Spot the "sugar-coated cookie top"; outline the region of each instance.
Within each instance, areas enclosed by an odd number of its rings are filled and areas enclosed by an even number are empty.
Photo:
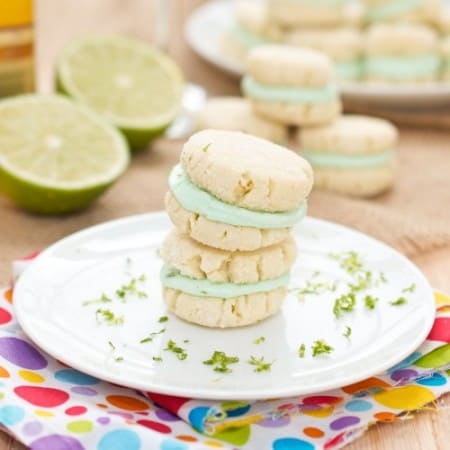
[[[323,29],[300,29],[292,31],[286,38],[286,43],[299,46],[309,47],[324,52],[334,59],[340,61],[352,59],[359,56],[362,51],[362,34],[358,30],[351,28],[345,27],[331,30]]]
[[[431,28],[425,25],[402,23],[393,23],[391,24],[383,24],[373,25],[368,31],[366,37],[365,46],[367,54],[372,55],[396,55],[401,56],[430,54],[437,51],[438,40],[437,33]]]
[[[240,131],[255,135],[275,142],[282,143],[287,139],[287,128],[283,125],[269,120],[254,113],[250,101],[242,97],[223,96],[225,97],[213,97],[208,99],[202,110],[196,115],[196,127],[198,130],[207,129],[216,129]]]
[[[308,162],[290,150],[260,138],[240,132],[216,130],[205,130],[192,135],[185,144],[180,157],[183,168],[193,183],[214,195],[222,201],[253,210],[276,212],[287,211],[297,208],[302,200],[308,195],[312,187],[313,179],[312,169]]]
[[[373,154],[395,149],[397,143],[398,135],[397,129],[387,120],[365,116],[351,115],[339,117],[336,121],[329,125],[319,127],[305,128],[299,132],[299,139],[302,150],[345,154]]]
[[[175,228],[166,238],[161,248],[161,255],[166,265],[177,270],[183,275],[196,279],[208,279],[213,282],[222,283],[230,282],[235,283],[255,283],[263,280],[276,278],[286,273],[294,262],[296,255],[296,245],[294,239],[290,236],[279,244],[247,252],[237,251],[233,252],[214,248],[197,242]]]
[[[334,77],[333,67],[330,59],[324,54],[318,51],[310,49],[285,45],[265,45],[254,48],[250,51],[247,58],[247,71],[250,76],[259,82],[263,84],[287,86],[298,86],[321,87],[329,83]]]

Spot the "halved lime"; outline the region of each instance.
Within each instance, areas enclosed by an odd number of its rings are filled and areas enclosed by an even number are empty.
[[[183,87],[182,75],[177,65],[168,57],[144,42],[124,37],[107,35],[109,36],[89,36],[74,41],[65,48],[58,59],[56,70],[57,89],[61,92],[92,108],[103,115],[124,133],[132,149],[142,148],[153,138],[163,132],[180,112]]]
[[[70,212],[86,207],[119,177],[127,167],[129,159],[129,152],[126,142],[121,133],[95,112],[62,96],[25,95],[0,101],[0,189],[18,205],[28,210],[39,213],[57,214]]]

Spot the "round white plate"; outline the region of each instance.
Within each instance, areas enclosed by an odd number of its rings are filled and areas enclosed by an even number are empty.
[[[43,252],[25,272],[17,283],[14,294],[14,306],[19,321],[24,330],[35,343],[54,357],[79,370],[102,379],[138,389],[181,396],[218,399],[256,399],[278,397],[317,392],[355,382],[381,372],[397,363],[417,348],[430,330],[435,312],[432,291],[424,277],[409,261],[387,246],[358,232],[324,221],[307,218],[293,231],[299,247],[299,256],[292,273],[291,289],[280,314],[256,325],[238,329],[208,329],[184,322],[167,313],[161,295],[159,273],[162,263],[156,252],[171,225],[165,213],[154,213],[113,221],[90,228],[63,239]],[[376,308],[370,311],[359,301],[355,310],[336,321],[332,312],[334,301],[342,292],[351,278],[329,254],[356,250],[376,279],[382,269],[388,281],[370,290],[370,294],[380,298]],[[233,373],[219,374],[203,363],[217,350],[239,357],[241,362],[232,366]],[[299,299],[294,289],[304,287],[308,279],[316,283],[340,280],[338,290]],[[137,283],[138,289],[148,293],[148,298],[132,298],[124,303],[114,296],[116,289],[145,273],[146,281]],[[118,317],[123,315],[124,324],[115,326],[96,323],[96,308],[110,309]],[[312,358],[310,348],[313,341],[323,339],[335,349],[330,355]],[[248,362],[252,355],[273,363],[270,372],[255,372]],[[164,350],[170,339],[187,351],[188,357],[180,361],[173,352]],[[100,298],[103,293],[114,299],[112,303],[83,305],[85,301]],[[396,299],[401,295],[409,300],[404,306],[392,306],[388,302]],[[166,327],[166,332],[155,335],[152,342],[140,343],[145,337]],[[306,344],[305,358],[299,358],[298,350],[300,343]],[[343,336],[346,325],[352,328],[350,339]],[[413,293],[401,293],[413,283],[416,287]],[[159,324],[159,318],[167,314],[170,320]],[[263,343],[255,344],[254,340],[262,336],[266,339]],[[162,362],[154,361],[153,356],[164,358]]]
[[[186,24],[185,31],[186,40],[194,51],[206,60],[220,68],[234,75],[239,76],[243,75],[244,71],[243,63],[224,53],[222,49],[221,40],[223,36],[232,26],[234,21],[233,17],[232,2],[228,0],[214,0],[206,3],[193,11]],[[450,83],[437,83],[423,86],[374,85],[359,83],[342,83],[341,92],[344,98],[353,101],[362,101],[383,104],[393,107],[409,106],[414,105],[426,107],[450,104]]]

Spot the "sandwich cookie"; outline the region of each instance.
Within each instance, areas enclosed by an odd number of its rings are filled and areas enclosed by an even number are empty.
[[[312,187],[312,169],[307,161],[285,148],[260,138],[239,132],[216,130],[204,130],[193,135],[186,143],[181,153],[181,164],[174,167],[169,177],[169,191],[166,196],[166,208],[172,221],[178,229],[195,240],[212,247],[232,251],[249,251],[279,243],[286,239],[292,226],[301,220],[306,212],[306,198]]]
[[[362,33],[356,29],[348,28],[339,28],[335,29],[309,29],[292,31],[286,38],[286,44],[310,48],[323,52],[335,63],[334,67],[337,78],[341,80],[357,80],[361,78],[363,69],[362,58],[362,52],[363,48],[362,41]]]
[[[262,320],[278,311],[286,294],[286,287],[289,281],[289,271],[296,257],[296,246],[293,238],[289,237],[280,244],[250,252],[232,252],[215,249],[197,242],[178,230],[174,230],[167,237],[161,248],[161,255],[165,264],[161,272],[161,280],[164,298],[170,310],[182,319],[209,327],[234,327],[246,325]]]
[[[395,152],[398,135],[396,128],[386,120],[363,116],[349,115],[340,118],[330,125],[306,129],[299,131],[300,154],[311,163],[314,171],[315,187],[322,189],[359,197],[370,197],[378,194],[388,189],[394,183],[395,167]]]
[[[197,130],[210,129],[215,129],[235,131],[240,131],[266,139],[276,143],[283,144],[287,142],[288,134],[288,128],[282,124],[276,123],[256,114],[253,110],[249,100],[241,97],[214,97],[207,100],[202,110],[196,116],[196,121],[195,125]]]
[[[366,7],[366,20],[369,22],[378,22],[399,21],[425,23],[435,23],[440,13],[442,6],[442,0],[363,0]]]
[[[268,13],[271,19],[276,23],[284,27],[304,27],[331,26],[340,24],[344,20],[347,3],[347,0],[267,0]]]
[[[365,74],[368,81],[395,83],[416,83],[432,81],[437,78],[440,66],[440,62],[437,33],[432,29],[424,25],[399,24],[383,24],[371,26],[366,37],[366,51]]]
[[[249,54],[247,61],[247,73],[242,82],[242,90],[246,97],[250,99],[255,112],[272,120],[288,125],[317,125],[330,122],[340,114],[341,104],[337,87],[335,83],[332,61],[323,53],[310,49],[284,45],[268,45],[253,49]]]
[[[222,46],[225,53],[239,60],[245,61],[246,56],[249,50],[257,46],[281,39],[283,33],[280,27],[269,20],[266,4],[263,2],[251,0],[240,0],[235,2],[233,6],[234,22],[224,35],[222,39]]]

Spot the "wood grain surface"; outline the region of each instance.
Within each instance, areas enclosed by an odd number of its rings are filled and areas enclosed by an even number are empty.
[[[148,0],[36,0],[38,85],[41,91],[49,92],[52,88],[54,58],[60,48],[72,37],[86,33],[118,32],[151,40],[155,37],[155,1]],[[450,397],[438,401],[436,407],[417,414],[415,418],[402,423],[379,425],[372,427],[365,435],[346,447],[349,450],[450,450]],[[237,92],[238,86],[236,81],[205,63],[188,50],[182,38],[183,21],[191,9],[200,4],[203,0],[167,0],[171,5],[170,53],[182,66],[187,79],[205,86],[210,93],[232,94]],[[450,292],[450,248],[444,248],[414,258],[415,263],[422,269],[432,285],[446,292]],[[18,450],[24,448],[13,439],[0,431],[0,450]],[[2,285],[8,281],[4,274],[0,278]],[[0,240],[0,253],[3,245]]]

